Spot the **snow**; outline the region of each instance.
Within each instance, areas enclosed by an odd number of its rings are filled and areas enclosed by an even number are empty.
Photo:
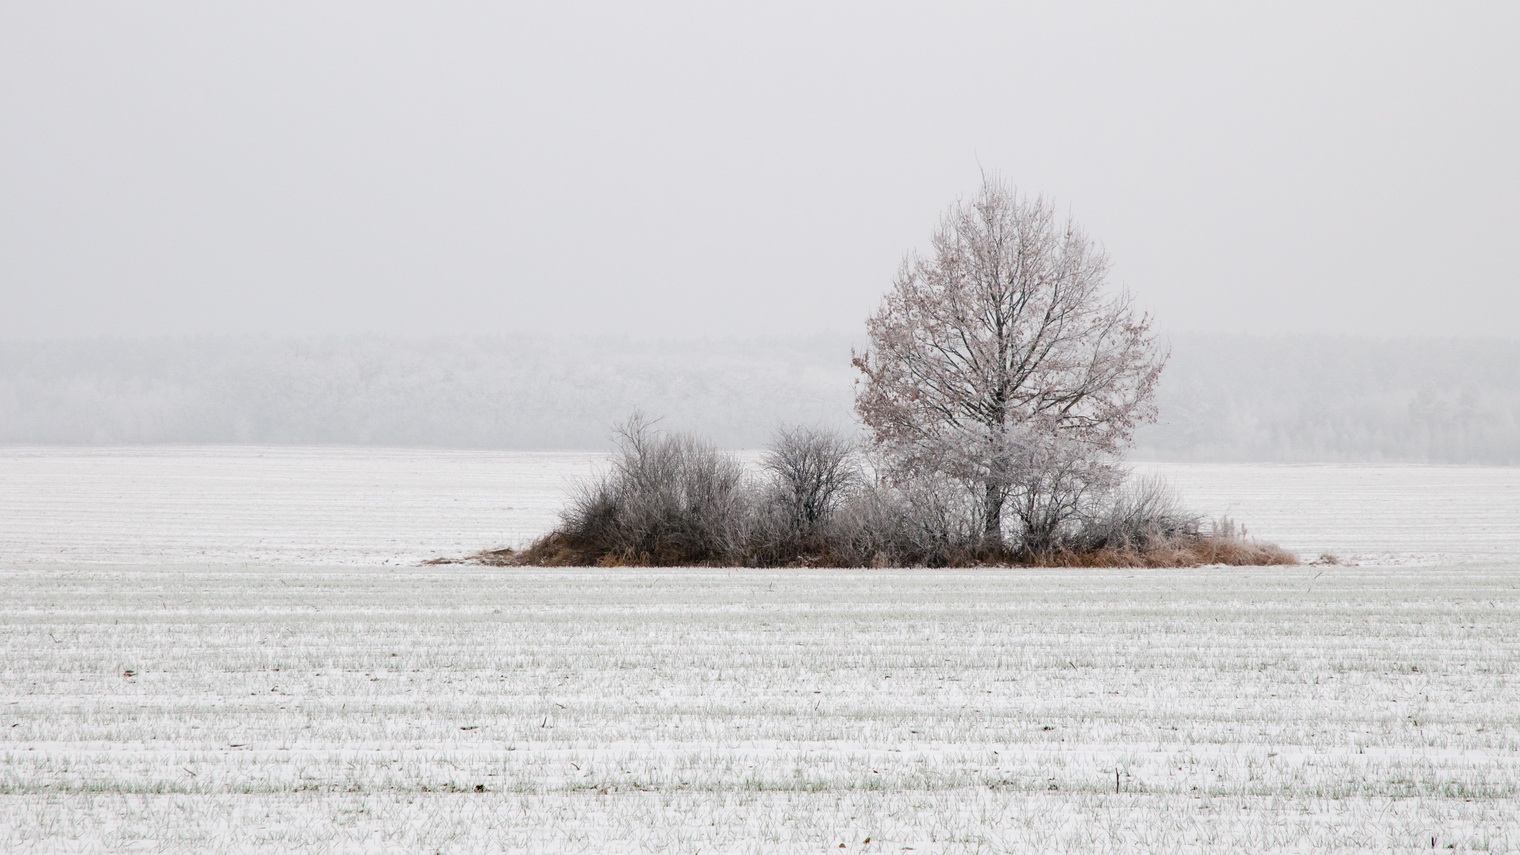
[[[1246,526],[1250,534],[1313,557],[1323,552],[1382,563],[1408,563],[1414,560],[1446,561],[1483,556],[1520,555],[1520,467],[1437,465],[1280,464],[1179,464],[1143,463],[1135,466],[1137,474],[1149,473],[1163,476],[1195,511],[1227,516]]]
[[[374,564],[413,564],[445,554],[459,556],[495,546],[521,544],[549,529],[576,479],[589,475],[605,455],[590,453],[525,453],[323,448],[161,446],[128,448],[0,447],[0,562]]]
[[[1520,593],[1513,561],[1455,566],[1136,570],[831,571],[526,569],[423,567],[0,565],[0,851],[366,851],[810,851],[873,840],[874,851],[1261,851],[1274,848],[1337,851],[1427,849],[1430,834],[1464,849],[1513,849],[1513,804],[1520,795],[1520,720],[1516,720]]]
[[[1520,780],[1520,512],[1516,470],[1452,467],[1147,466],[1168,476],[1195,508],[1234,515],[1258,534],[1303,551],[1375,556],[1382,564],[1173,570],[843,570],[508,568],[418,565],[420,559],[526,540],[545,530],[574,479],[596,470],[599,455],[183,447],[122,449],[0,448],[0,852],[1017,851],[1515,851]]]

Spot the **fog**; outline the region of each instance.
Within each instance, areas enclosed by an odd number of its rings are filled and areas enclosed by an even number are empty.
[[[699,338],[857,334],[907,250],[923,247],[941,210],[993,170],[1025,191],[1051,196],[1110,249],[1115,287],[1126,287],[1168,333],[1514,336],[1520,307],[1520,63],[1513,57],[1520,7],[1505,3],[1060,4],[296,3],[52,3],[0,5],[0,337],[13,341],[222,334],[524,334]]]
[[[849,338],[824,335],[785,338],[646,341],[622,337],[556,338],[544,336],[410,338],[369,336],[235,337],[0,343],[0,443],[101,445],[181,443],[204,444],[339,445],[556,450],[607,448],[614,424],[640,410],[663,427],[701,434],[730,449],[761,448],[779,426],[813,425],[856,433]],[[1309,335],[1260,337],[1175,336],[1158,397],[1160,420],[1138,432],[1135,458],[1186,461],[1370,462],[1520,464],[1520,342],[1497,339],[1369,339]]]
[[[0,443],[213,442],[517,448],[605,448],[611,423],[638,409],[733,447],[757,447],[782,422],[852,427],[850,355],[906,252],[924,249],[941,212],[991,174],[1053,200],[1110,251],[1113,288],[1129,290],[1173,351],[1160,394],[1161,421],[1137,435],[1137,455],[1163,459],[1520,462],[1520,116],[1519,7],[1512,4],[1282,3],[1252,8],[1214,4],[836,4],[78,3],[0,5]]]

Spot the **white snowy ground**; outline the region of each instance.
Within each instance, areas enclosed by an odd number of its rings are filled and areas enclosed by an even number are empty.
[[[0,562],[156,563],[411,564],[442,555],[463,556],[492,546],[522,544],[547,531],[576,480],[591,475],[605,458],[604,454],[402,450],[398,449],[158,446],[142,448],[0,448]]]
[[[1302,551],[1376,555],[1381,565],[1143,571],[987,570],[974,571],[528,570],[414,565],[419,558],[526,540],[551,522],[568,474],[589,471],[593,457],[324,449],[0,450],[0,852],[151,851],[487,852],[492,851],[1019,852],[1518,851],[1520,839],[1520,471],[1503,469],[1352,467],[1165,467],[1170,478],[1199,510],[1229,513],[1260,535]]]

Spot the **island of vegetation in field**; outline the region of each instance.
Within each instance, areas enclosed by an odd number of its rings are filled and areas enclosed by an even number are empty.
[[[763,459],[764,478],[752,483],[739,463],[697,437],[659,433],[637,415],[618,430],[619,446],[611,473],[585,488],[563,515],[560,527],[522,552],[487,553],[479,561],[534,564],[681,564],[871,566],[1009,564],[1097,565],[1294,564],[1295,557],[1281,549],[1248,541],[1227,523],[1205,528],[1203,518],[1184,512],[1159,482],[1127,484],[1123,457],[1138,426],[1156,419],[1155,393],[1167,356],[1127,294],[1107,292],[1108,257],[1072,221],[1059,222],[1051,201],[1024,196],[989,176],[975,196],[950,206],[932,240],[932,253],[908,255],[880,309],[866,321],[869,345],[851,360],[860,374],[854,406],[868,437],[862,455],[848,439],[821,429],[782,430]]]

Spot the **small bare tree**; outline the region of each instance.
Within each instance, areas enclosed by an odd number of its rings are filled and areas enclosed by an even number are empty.
[[[1148,317],[1135,312],[1127,295],[1105,293],[1108,259],[1071,220],[1059,224],[1049,201],[1022,197],[995,178],[987,178],[975,198],[952,205],[934,236],[931,257],[909,254],[880,310],[867,321],[870,346],[852,359],[862,375],[855,407],[880,448],[906,478],[925,471],[950,475],[978,490],[984,546],[1002,547],[1005,504],[1013,497],[1020,521],[1035,541],[1046,541],[1075,510],[1075,499],[1116,481],[1118,454],[1129,445],[1135,427],[1154,417],[1153,394],[1166,358],[1156,346]]]
[[[854,458],[853,443],[839,435],[817,428],[798,427],[778,431],[762,462],[762,466],[771,476],[773,490],[788,529],[798,538],[805,539],[815,536],[837,504],[844,491],[861,483],[862,477]]]

